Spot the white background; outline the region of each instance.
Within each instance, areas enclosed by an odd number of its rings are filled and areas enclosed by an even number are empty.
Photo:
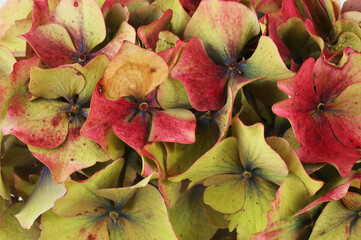
[[[0,7],[7,1],[5,0],[0,0]],[[339,0],[341,1],[341,5],[342,4],[347,0]]]

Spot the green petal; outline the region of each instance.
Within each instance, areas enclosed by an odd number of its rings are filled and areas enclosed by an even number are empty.
[[[212,122],[208,125],[208,121],[205,123],[198,120],[196,128],[196,139],[195,143],[191,144],[169,143],[164,143],[167,151],[167,171],[172,175],[180,174],[185,172],[197,160],[205,153],[209,150],[215,145],[219,138],[219,132],[216,125]]]
[[[158,52],[164,51],[174,47],[177,41],[180,40],[178,36],[169,31],[161,31],[159,34],[159,39],[156,44],[156,48],[155,51]]]
[[[290,146],[287,141],[281,138],[274,137],[270,137],[266,139],[267,144],[281,156],[281,157],[286,163],[288,167],[290,174],[294,175],[300,178],[307,188],[311,195],[314,195],[323,185],[322,181],[312,179],[306,172],[297,156],[296,152]]]
[[[54,213],[50,210],[42,215],[42,219],[40,227],[42,231],[41,230],[41,235],[40,240],[77,240],[81,239],[104,240],[108,240],[109,236],[107,226],[108,218],[98,219],[97,216],[89,216],[65,217],[59,216]]]
[[[33,95],[37,97],[41,97],[49,99],[56,99],[60,97],[64,97],[70,101],[75,96],[79,94],[84,87],[85,83],[85,79],[81,72],[73,68],[69,67],[61,67],[49,69],[44,69],[33,67],[30,73],[30,78],[29,89]]]
[[[169,77],[163,81],[159,86],[157,94],[157,99],[159,103],[163,109],[178,108],[190,109],[192,107],[191,106],[187,92],[184,86],[179,80],[174,78]]]
[[[278,89],[277,84],[278,80],[294,76],[294,73],[287,69],[279,54],[276,46],[272,40],[268,37],[262,36],[255,51],[251,57],[243,63],[242,61],[238,67],[243,72],[242,76],[246,78],[252,79],[261,77],[265,77],[265,79],[256,81],[250,85],[252,92],[259,98],[269,105],[270,105],[286,98],[287,96]]]
[[[281,183],[284,177],[288,175],[288,171],[287,166],[277,153],[265,142],[264,135],[264,128],[262,124],[256,124],[248,127],[243,124],[238,118],[235,118],[233,122],[232,129],[232,133],[238,140],[238,151],[239,157],[244,167],[248,167],[247,171],[254,170],[259,171],[263,175],[262,177],[274,182],[274,183],[279,184]]]
[[[255,177],[251,180],[251,184],[249,179],[247,182],[246,189],[246,197],[244,205],[242,209],[236,213],[231,215],[227,218],[231,221],[229,226],[229,230],[233,231],[236,226],[237,228],[237,239],[249,239],[250,235],[251,235],[260,231],[266,226],[267,220],[267,213],[270,208],[270,201],[276,197],[277,186],[274,184],[262,178]]]
[[[158,6],[164,11],[171,9],[173,12],[173,16],[170,23],[170,30],[177,35],[180,36],[182,35],[186,27],[186,26],[190,19],[190,17],[184,9],[178,0],[156,0],[156,1],[151,4],[153,4]]]
[[[0,79],[9,75],[13,70],[13,65],[15,64],[16,60],[9,50],[4,46],[0,46]]]
[[[79,71],[84,76],[85,80],[85,86],[81,89],[77,102],[86,103],[91,100],[91,97],[97,83],[105,73],[105,70],[110,61],[105,55],[98,55],[93,59],[86,65],[83,68],[82,66],[78,64],[72,65],[75,69]]]
[[[205,203],[209,205],[215,210],[219,212],[226,213],[234,213],[242,208],[245,200],[245,191],[246,181],[243,180],[241,175],[237,174],[222,174],[220,175],[216,175],[212,177],[206,179],[203,184],[208,187],[205,190],[203,198]]]
[[[360,226],[360,222],[359,218],[355,212],[347,209],[342,203],[341,201],[333,201],[328,203],[317,220],[314,227],[311,235],[309,239],[312,240],[325,240],[334,239],[337,235],[337,239],[344,240],[348,239],[353,240],[360,239],[361,233],[358,231]]]
[[[153,175],[149,175],[149,176],[138,183],[136,185],[128,187],[112,189],[99,189],[95,191],[96,195],[100,197],[106,198],[111,200],[117,205],[123,206],[130,198],[134,196],[140,188],[144,188],[149,182],[152,176]]]
[[[136,192],[135,199],[132,201],[131,206],[121,209],[121,213],[125,214],[128,218],[120,218],[121,225],[123,225],[125,230],[125,239],[150,239],[169,240],[178,239],[174,233],[168,217],[167,210],[161,195],[157,189],[152,186],[148,185],[141,188]]]
[[[174,181],[180,181],[184,179],[189,179],[191,182],[189,188],[195,185],[200,183],[207,178],[218,174],[237,173],[241,170],[241,168],[237,152],[237,141],[233,136],[222,141],[205,154],[200,158],[183,174],[173,177],[169,178],[169,180]]]
[[[172,223],[173,228],[177,235],[181,240],[195,239],[202,240],[208,240],[213,236],[217,229],[210,223],[206,214],[205,205],[203,201],[203,186],[199,185],[194,187],[181,196],[176,203],[173,208],[168,209],[170,219]]]
[[[39,239],[40,233],[40,231],[37,223],[31,229],[27,230],[22,228],[18,220],[15,216],[20,210],[24,205],[24,204],[20,202],[13,205],[8,208],[1,214],[0,219],[0,238],[6,240],[25,240],[23,239],[30,240],[35,240]]]
[[[103,204],[108,204],[107,200],[100,197],[93,192],[98,189],[116,187],[118,182],[119,175],[121,171],[124,161],[122,160],[117,160],[103,170],[96,173],[90,178],[83,182],[77,182],[69,180],[65,184],[67,189],[67,193],[64,197],[57,200],[53,208],[54,212],[62,216],[71,217],[88,213],[95,212],[92,210],[96,209]]]
[[[19,214],[16,215],[19,221],[23,228],[28,229],[32,226],[37,217],[46,211],[53,207],[55,200],[59,198],[65,194],[66,190],[64,184],[59,184],[55,182],[52,178],[50,170],[46,167],[45,167],[41,176],[34,190],[31,194],[29,199],[26,202],[24,207]]]
[[[20,19],[22,20],[17,20],[14,25],[11,25],[10,27],[4,35],[1,35],[0,44],[6,46],[12,53],[15,57],[22,57],[26,56],[26,41],[23,39],[18,37],[28,32],[31,29],[32,21],[31,19]],[[10,11],[13,12],[15,11]]]

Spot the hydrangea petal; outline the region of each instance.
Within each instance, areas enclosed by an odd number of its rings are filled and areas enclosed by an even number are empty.
[[[146,48],[150,48],[155,51],[156,45],[156,44],[159,38],[158,36],[160,32],[164,30],[168,30],[171,19],[173,14],[171,10],[166,10],[159,19],[154,22],[150,24],[141,26],[138,30],[138,35],[139,37],[142,41]]]
[[[4,134],[13,134],[27,144],[43,148],[53,148],[58,146],[65,141],[68,133],[68,125],[69,119],[66,113],[59,111],[63,108],[67,107],[69,104],[53,100],[37,99],[33,101],[28,101],[25,96],[18,94],[12,98],[10,107],[8,108],[6,117],[4,122],[3,131]]]
[[[195,135],[196,121],[195,117],[192,112],[184,109],[167,109],[169,110],[157,111],[154,115],[152,121],[151,129],[149,135],[149,141],[153,142],[153,141],[176,142],[190,144],[195,141]]]
[[[80,135],[80,127],[73,123],[69,123],[69,133],[63,144],[55,148],[48,149],[29,146],[29,149],[33,154],[37,158],[46,165],[51,170],[54,180],[59,183],[64,182],[70,174],[80,169],[92,166],[98,161],[103,162],[109,160],[108,154],[103,150],[99,144],[92,140],[84,137]]]
[[[24,208],[16,216],[21,224],[23,228],[28,229],[32,226],[37,217],[46,211],[53,207],[55,200],[59,198],[65,194],[66,190],[64,184],[59,184],[53,181],[50,170],[46,167],[45,167],[41,176],[35,188],[26,202]]]
[[[77,56],[77,52],[72,41],[71,37],[68,32],[63,26],[56,24],[49,24],[41,26],[21,36],[26,39],[36,52],[42,59],[45,63],[51,67],[56,67],[65,63],[72,63],[78,60]]]
[[[168,73],[168,66],[163,60],[163,59],[153,52],[141,48],[129,42],[124,42],[121,48],[114,59],[110,63],[104,74],[103,85],[104,90],[107,95],[114,99],[118,99],[124,97],[131,96],[141,100],[144,100],[147,94],[149,93],[165,79]]]
[[[106,35],[106,30],[104,21],[103,16],[99,7],[96,1],[92,0],[62,0],[54,11],[50,20],[50,22],[60,24],[68,31],[77,50],[81,55],[85,52],[89,52],[104,40]]]
[[[189,22],[185,31],[185,36],[188,40],[193,37],[197,37],[201,38],[209,57],[217,64],[228,65],[237,61],[241,51],[249,40],[259,34],[260,28],[257,17],[251,10],[244,5],[236,2],[229,1],[207,0],[201,2],[198,8]],[[237,25],[237,29],[233,27]]]
[[[225,88],[228,78],[228,69],[214,64],[208,57],[202,42],[198,37],[193,37],[186,45],[177,63],[170,73],[171,77],[179,79],[184,85],[186,89],[192,106],[199,111],[216,110],[220,109],[224,104],[226,100],[226,93]]]
[[[77,95],[83,90],[85,83],[84,77],[81,72],[73,68],[69,67],[61,67],[50,69],[44,69],[33,67],[30,72],[30,78],[29,89],[32,94],[37,97],[41,97],[49,99],[56,99],[62,97],[66,99],[70,102],[73,97]]]
[[[10,75],[13,70],[13,66],[16,62],[16,60],[9,50],[4,46],[0,46],[0,79],[4,77]]]

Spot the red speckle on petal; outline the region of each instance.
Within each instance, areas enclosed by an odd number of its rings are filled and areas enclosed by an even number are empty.
[[[55,127],[58,126],[62,119],[63,115],[61,114],[57,114],[57,116],[51,120],[52,127],[53,126]]]
[[[96,238],[93,234],[89,234],[87,239],[90,240],[95,240]]]
[[[74,3],[75,8],[76,7],[78,7],[78,2],[76,0]]]

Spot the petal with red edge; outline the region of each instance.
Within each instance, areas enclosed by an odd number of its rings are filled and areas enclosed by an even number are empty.
[[[91,54],[92,56],[101,54],[105,54],[108,58],[112,60],[116,55],[125,40],[135,44],[136,40],[136,32],[134,28],[129,24],[127,22],[123,22],[120,26],[116,34],[108,44],[103,48],[97,52],[93,54]]]
[[[84,137],[80,135],[80,128],[75,124],[69,123],[69,133],[66,139],[63,144],[58,147],[50,149],[41,148],[29,146],[29,150],[33,153],[33,155],[46,165],[51,170],[54,180],[59,183],[64,182],[68,177],[72,173],[78,170],[94,165],[97,161],[101,162],[109,160],[108,154],[94,141],[90,139]]]
[[[96,1],[92,0],[62,0],[54,11],[50,20],[50,22],[59,24],[66,28],[72,38],[74,44],[77,50],[81,54],[88,53],[96,46],[102,42],[105,38],[106,34],[106,30],[103,16],[99,6]]]
[[[45,63],[51,67],[56,67],[60,65],[66,64],[73,63],[77,61],[77,51],[74,46],[71,37],[66,29],[60,25],[56,24],[46,24],[48,25],[41,26],[23,35],[22,35],[28,42]]]
[[[196,121],[195,117],[192,112],[184,109],[167,109],[169,110],[157,111],[154,115],[152,120],[152,124],[150,132],[149,141],[177,142],[181,143],[190,144],[195,141],[195,135]]]
[[[171,72],[171,77],[179,79],[184,85],[188,93],[191,104],[194,108],[200,111],[214,110],[218,110],[225,104],[226,98],[226,92],[225,87],[227,83],[229,73],[229,69],[226,67],[222,67],[215,64],[208,57],[202,42],[199,38],[195,37],[190,40],[186,45],[177,63]]]
[[[244,5],[236,2],[229,2],[214,0],[207,0],[201,2],[201,3],[188,24],[185,31],[185,37],[189,39],[196,36],[202,39],[203,42],[209,56],[215,63],[219,64],[228,65],[236,62],[243,48],[249,40],[259,34],[260,28],[256,14]]]
[[[166,10],[159,19],[154,22],[150,24],[141,26],[138,30],[138,35],[144,44],[146,48],[150,48],[155,51],[156,45],[156,44],[159,38],[158,36],[161,31],[168,30],[170,23],[173,14],[171,10]]]
[[[49,100],[37,99],[33,101],[28,101],[25,96],[18,94],[11,99],[11,104],[8,109],[6,117],[4,121],[3,132],[5,134],[12,134],[16,136],[21,140],[27,144],[43,148],[53,148],[58,146],[65,141],[68,131],[68,125],[69,119],[66,112],[60,111],[70,105],[69,104],[54,100]]]

